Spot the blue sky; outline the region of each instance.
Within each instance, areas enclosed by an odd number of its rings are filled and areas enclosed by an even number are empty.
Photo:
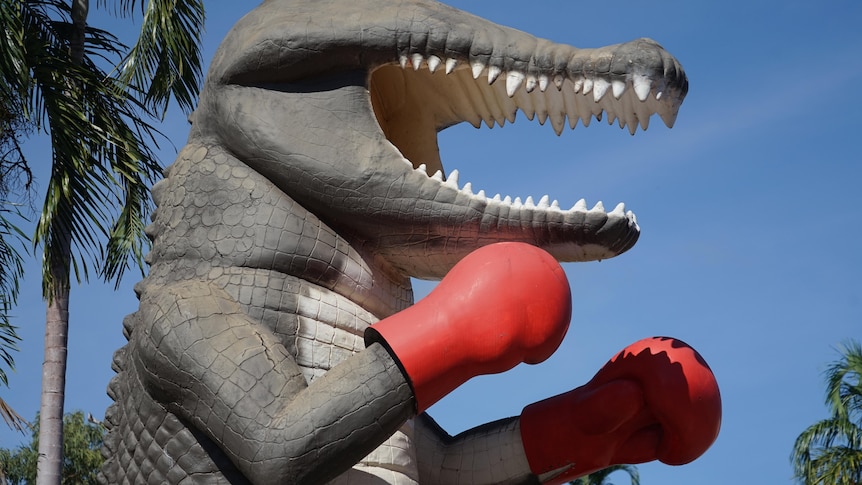
[[[686,466],[640,465],[642,483],[791,483],[790,450],[795,437],[807,426],[824,417],[822,373],[843,341],[862,338],[862,253],[857,249],[862,231],[861,207],[862,162],[856,132],[862,105],[862,3],[847,1],[614,2],[470,2],[463,0],[448,3],[504,25],[579,47],[594,47],[644,36],[656,39],[680,60],[690,78],[690,91],[672,131],[654,119],[649,130],[632,137],[625,130],[597,123],[555,136],[550,126],[539,126],[520,115],[515,125],[492,129],[457,126],[441,134],[444,164],[478,189],[524,197],[548,194],[565,205],[584,197],[590,205],[601,199],[608,208],[623,200],[637,215],[643,236],[632,251],[603,263],[565,264],[574,293],[574,316],[568,335],[557,353],[544,363],[473,380],[433,407],[430,412],[451,434],[483,422],[519,413],[526,404],[582,385],[614,353],[631,342],[653,335],[676,336],[698,349],[713,368],[722,390],[724,409],[722,431],[715,445],[700,459]],[[112,352],[123,344],[121,318],[138,307],[131,288],[138,278],[131,273],[119,291],[97,283],[73,288],[66,408],[102,416],[110,402],[106,394]],[[15,318],[23,340],[9,389],[0,389],[0,395],[28,419],[38,411],[44,314],[37,262],[30,261]],[[209,58],[226,31],[253,3],[208,1],[205,58]],[[182,147],[188,130],[183,114],[173,111],[163,127],[175,146]],[[0,427],[0,447],[14,446],[28,439]],[[42,144],[32,144],[32,160],[42,163]],[[166,143],[162,162],[170,164],[176,151]],[[419,297],[431,287],[417,284]]]

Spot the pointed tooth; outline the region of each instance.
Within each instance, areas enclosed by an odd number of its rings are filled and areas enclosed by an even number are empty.
[[[416,168],[416,170],[421,172],[427,175],[427,165],[425,164],[420,164],[419,167]]]
[[[524,203],[525,206],[529,208],[533,208],[535,207],[535,203],[531,195],[526,198],[526,200]]]
[[[630,121],[627,123],[628,127],[628,131],[629,131],[631,135],[635,135],[637,128],[638,124],[636,120],[632,120],[634,121]]]
[[[488,69],[488,83],[489,85],[494,83],[501,73],[501,69],[499,67],[495,66],[489,66]]]
[[[544,195],[540,200],[537,206],[540,208],[546,209],[550,207],[549,202],[549,197],[548,195]]]
[[[449,186],[457,190],[459,188],[458,183],[459,173],[457,169],[452,171],[446,179],[445,185]]]
[[[595,102],[599,102],[603,98],[611,84],[607,81],[600,78],[594,81],[593,94],[593,98]]]
[[[659,114],[664,123],[668,128],[672,128],[676,120],[678,112],[674,110],[673,111],[663,110],[659,110]]]
[[[513,207],[519,207],[523,206],[523,202],[521,201],[520,197],[516,197],[514,200],[514,202],[512,204]]]
[[[541,74],[540,74],[538,78],[539,86],[541,92],[545,92],[547,88],[549,83],[549,79],[547,75]]]
[[[646,131],[648,128],[651,116],[651,113],[649,105],[651,103],[641,102],[633,102],[636,115],[642,129],[642,130]]]
[[[549,114],[551,121],[552,126],[557,136],[561,135],[565,127],[565,113],[554,109]]]
[[[560,74],[556,74],[554,77],[553,82],[558,91],[562,89],[562,87],[564,80],[563,76]]]
[[[412,65],[414,69],[415,70],[419,70],[423,61],[423,57],[422,55],[417,53],[418,54],[413,54],[412,59]]]
[[[406,55],[401,55],[399,58],[399,63],[402,69],[406,69],[407,63],[408,63],[408,59]]]
[[[602,201],[598,201],[592,209],[590,209],[590,212],[603,212],[604,214],[605,210]]]
[[[496,195],[492,198],[492,200],[497,202],[501,202],[501,196],[498,192],[498,194],[494,194]]]
[[[453,58],[448,58],[445,63],[445,72],[447,75],[452,73],[457,66],[457,59]]]
[[[434,55],[430,55],[432,56],[429,56],[427,62],[430,72],[434,73],[439,67],[441,65],[442,61],[440,58]]]
[[[625,91],[626,84],[625,81],[618,80],[614,80],[611,84],[612,84],[612,92],[615,99],[619,100],[622,95]]]
[[[485,67],[485,65],[481,62],[477,61],[471,64],[472,74],[474,79],[478,79]]]
[[[505,197],[502,202],[505,204],[510,205],[512,204],[512,200],[510,196],[505,196]]]
[[[461,189],[461,191],[467,194],[471,195],[473,194],[471,182],[467,182]]]
[[[634,90],[639,100],[643,102],[647,100],[651,87],[651,82],[648,76],[641,75],[633,75],[633,84]]]
[[[513,97],[516,91],[523,83],[525,79],[525,75],[523,73],[516,71],[512,71],[507,74],[506,81],[506,90],[509,97]]]
[[[579,199],[574,205],[571,210],[581,212],[585,212],[589,209],[587,209],[587,205],[585,199]]]
[[[581,92],[585,95],[589,94],[592,90],[594,85],[593,80],[589,78],[585,78],[583,86],[583,91]]]
[[[554,210],[560,210],[561,208],[559,204],[559,201],[555,199],[555,200],[552,201],[550,205],[550,208]]]
[[[535,89],[538,84],[538,81],[535,75],[530,75],[526,77],[526,82],[525,89],[527,93],[530,93]]]
[[[443,174],[441,170],[437,170],[431,177],[433,179],[442,182],[443,180]]]
[[[549,114],[548,111],[544,110],[538,111],[537,112],[538,117],[538,121],[540,125],[544,125],[547,119]]]
[[[484,190],[480,190],[476,195],[476,198],[480,200],[486,200],[487,198]]]
[[[625,215],[625,204],[621,202],[621,203],[617,204],[613,211],[608,214],[610,215],[615,215],[620,217],[624,217]]]

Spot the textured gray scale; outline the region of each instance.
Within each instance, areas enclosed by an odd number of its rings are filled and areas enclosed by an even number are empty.
[[[656,113],[670,126],[688,86],[680,65],[653,41],[644,39],[599,49],[581,50],[534,37],[428,0],[269,0],[238,22],[216,53],[200,97],[188,143],[152,190],[157,207],[146,233],[153,239],[149,275],[135,287],[141,307],[122,322],[128,344],[115,353],[104,452],[103,483],[293,483],[297,484],[538,483],[527,467],[515,417],[451,437],[425,415],[416,417],[412,391],[395,358],[377,343],[366,348],[362,335],[368,326],[413,304],[410,277],[442,278],[461,258],[478,247],[500,241],[520,241],[540,246],[561,261],[590,261],[616,256],[634,246],[640,231],[631,212],[513,203],[484,197],[460,183],[431,175],[444,168],[436,147],[436,132],[458,122],[494,124],[521,108],[541,120],[582,120],[630,105],[638,108],[615,115],[630,128]],[[608,93],[599,101],[587,90],[556,93],[555,78],[565,90],[597,82],[627,84],[620,100]],[[488,72],[499,73],[496,85],[488,86]]]

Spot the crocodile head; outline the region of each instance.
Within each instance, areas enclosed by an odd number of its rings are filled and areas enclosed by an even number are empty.
[[[590,208],[582,201],[567,209],[544,197],[540,200],[491,197],[458,181],[458,172],[439,159],[437,132],[459,123],[498,125],[514,121],[517,110],[542,123],[549,121],[556,132],[604,117],[634,133],[639,126],[644,130],[655,113],[670,127],[687,90],[687,79],[678,62],[649,38],[596,49],[580,49],[544,40],[429,0],[269,0],[243,18],[226,37],[213,61],[197,111],[192,136],[218,142],[352,242],[387,261],[395,269],[415,277],[438,278],[463,256],[479,246],[499,241],[523,241],[542,247],[561,261],[586,261],[613,257],[633,247],[640,233],[634,215],[621,204],[607,212],[600,204]]]

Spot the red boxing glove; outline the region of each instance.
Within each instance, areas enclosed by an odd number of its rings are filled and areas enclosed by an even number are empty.
[[[546,475],[546,483],[560,484],[615,464],[637,464],[657,459],[669,465],[681,465],[692,461],[704,453],[717,438],[721,419],[720,393],[714,376],[706,363],[694,349],[676,339],[657,337],[641,340],[629,346],[612,359],[584,386],[526,407],[521,414],[521,436],[531,470],[535,475]]]
[[[397,360],[411,384],[420,413],[469,379],[478,375],[503,372],[522,362],[533,364],[545,360],[558,348],[568,327],[571,316],[571,296],[567,278],[557,261],[545,251],[527,244],[510,242],[489,245],[472,252],[457,264],[428,296],[405,310],[374,324],[366,330],[365,343],[382,342]]]

